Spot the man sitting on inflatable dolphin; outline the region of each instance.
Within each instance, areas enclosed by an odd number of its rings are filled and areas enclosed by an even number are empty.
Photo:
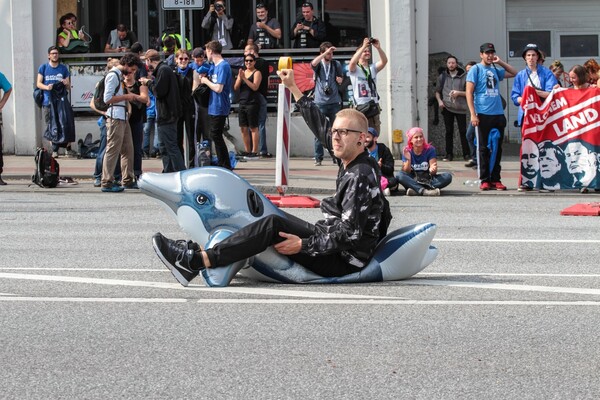
[[[338,113],[331,129],[329,122],[310,99],[303,95],[295,83],[292,70],[281,70],[279,74],[284,85],[290,89],[308,126],[317,138],[341,161],[334,196],[322,200],[321,209],[325,218],[313,225],[292,215],[268,215],[238,230],[209,249],[203,250],[197,243],[171,240],[158,233],[153,236],[153,245],[159,257],[184,287],[205,268],[219,268],[253,256],[272,246],[278,252],[317,274],[326,277],[337,277],[357,272],[367,265],[379,240],[385,236],[390,221],[389,204],[383,196],[379,185],[380,171],[376,161],[366,152],[364,147],[368,124],[366,117],[355,109],[343,109]]]

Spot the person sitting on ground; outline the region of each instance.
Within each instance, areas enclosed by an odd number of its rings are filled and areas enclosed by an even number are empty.
[[[209,249],[203,250],[197,243],[171,240],[158,233],[153,236],[153,245],[159,257],[180,283],[185,286],[203,269],[223,267],[235,262],[246,259],[263,251],[271,245],[276,251],[317,274],[326,277],[341,276],[360,271],[367,265],[379,240],[386,233],[389,222],[388,216],[389,206],[379,187],[379,167],[363,148],[369,123],[364,115],[353,109],[344,109],[339,112],[332,126],[313,101],[306,97],[295,84],[293,70],[285,69],[279,72],[283,84],[290,89],[296,100],[305,121],[315,136],[319,136],[321,143],[331,149],[341,162],[334,196],[322,200],[321,207],[325,217],[314,225],[291,215],[268,215],[242,228]]]
[[[404,149],[402,157],[403,163],[402,169],[396,177],[399,183],[407,189],[406,194],[409,196],[440,196],[440,189],[449,185],[453,179],[451,173],[442,173],[438,174],[437,165],[437,157],[435,148],[425,141],[422,128],[414,127],[407,132],[407,144]]]
[[[389,196],[391,192],[397,190],[398,184],[396,177],[394,175],[394,159],[391,151],[384,143],[378,143],[378,138],[379,134],[375,128],[369,127],[366,136],[365,147],[371,157],[377,161],[381,171],[382,179],[382,189],[384,190],[384,194]]]

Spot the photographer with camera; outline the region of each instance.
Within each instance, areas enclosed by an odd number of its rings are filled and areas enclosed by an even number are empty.
[[[230,34],[233,27],[234,21],[232,17],[225,14],[225,7],[224,0],[218,0],[210,4],[209,11],[205,16],[201,24],[202,28],[207,29],[211,37],[211,39],[219,42],[224,50],[228,50],[233,48],[232,42]]]
[[[268,6],[264,3],[260,3],[256,5],[256,14],[257,20],[251,27],[248,36],[247,44],[256,44],[261,49],[269,49],[278,47],[278,41],[282,38],[282,33],[279,22],[274,18],[269,18],[268,11]]]
[[[373,127],[380,133],[380,116],[379,97],[376,86],[376,75],[387,65],[388,59],[385,53],[381,48],[380,40],[373,38],[365,38],[362,44],[357,50],[349,62],[349,70],[348,74],[350,78],[353,90],[353,98],[356,109],[364,114],[367,118],[369,123],[369,127]],[[380,60],[376,63],[371,63],[372,59],[372,46],[378,51]]]
[[[323,21],[320,20],[314,15],[312,2],[304,2],[301,7],[302,13],[302,18],[297,21],[291,28],[291,38],[294,42],[293,48],[314,48],[319,47],[320,43],[326,39],[326,27]]]
[[[314,97],[314,101],[319,109],[329,120],[333,125],[337,112],[341,110],[341,97],[339,91],[339,86],[343,80],[344,74],[342,66],[340,62],[333,59],[333,54],[336,49],[331,42],[323,42],[320,46],[320,54],[311,61],[311,65],[314,72],[315,82]],[[324,157],[323,147],[319,139],[314,137],[314,150],[315,166],[320,166]]]

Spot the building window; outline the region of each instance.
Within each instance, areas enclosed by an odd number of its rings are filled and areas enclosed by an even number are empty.
[[[561,57],[597,57],[599,54],[598,47],[599,49],[598,35],[560,35],[560,49]]]
[[[539,49],[545,53],[547,57],[551,56],[551,35],[550,31],[515,31],[513,32],[509,32],[509,57],[513,57],[520,58],[523,50],[527,44],[533,43],[537,45]]]

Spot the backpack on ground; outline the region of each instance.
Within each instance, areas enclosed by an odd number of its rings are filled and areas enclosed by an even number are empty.
[[[37,148],[34,159],[36,168],[32,177],[32,182],[43,188],[56,188],[59,182],[59,165],[55,158],[51,156],[45,148]]]
[[[116,71],[109,71],[96,85],[93,97],[94,107],[99,111],[107,111],[111,105],[105,103],[104,101],[105,83],[105,79],[107,75],[112,72],[116,74],[120,81],[120,78]],[[115,92],[112,96],[116,95],[119,89],[119,85],[117,85]]]
[[[79,149],[79,153],[78,158],[93,159],[97,157],[100,146],[100,140],[98,139],[94,141],[91,133],[87,133],[85,139],[79,139],[78,141]]]

